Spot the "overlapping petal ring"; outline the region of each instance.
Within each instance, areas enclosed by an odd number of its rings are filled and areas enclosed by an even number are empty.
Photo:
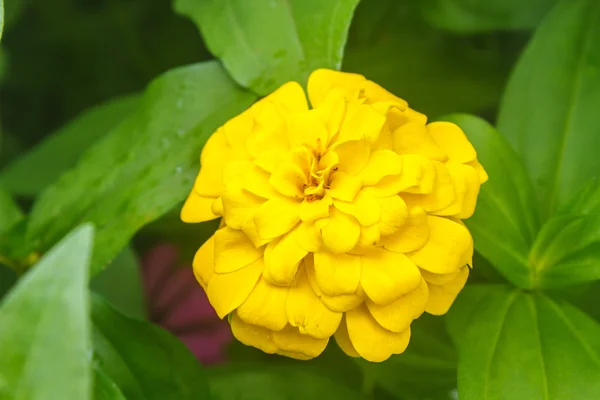
[[[474,149],[458,126],[445,122],[427,123],[425,116],[409,108],[407,103],[361,75],[318,69],[310,77],[307,89],[312,109],[300,84],[289,82],[216,130],[202,151],[200,172],[181,213],[184,222],[199,222],[222,217],[220,229],[198,251],[194,261],[195,274],[221,319],[229,314],[232,331],[239,341],[267,352],[306,360],[321,354],[332,335],[346,354],[377,362],[403,352],[409,343],[411,322],[425,312],[444,315],[467,280],[473,252],[472,236],[461,220],[473,214],[481,184],[488,179]]]

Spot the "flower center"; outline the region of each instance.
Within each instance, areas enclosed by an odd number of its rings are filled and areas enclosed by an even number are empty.
[[[316,148],[305,147],[309,155],[309,161],[307,181],[303,188],[305,200],[309,202],[318,200],[324,197],[326,191],[329,187],[333,173],[337,170],[338,158],[336,153],[327,149],[322,148],[321,141],[318,139]]]

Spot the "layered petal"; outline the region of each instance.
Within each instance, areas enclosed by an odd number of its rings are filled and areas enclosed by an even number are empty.
[[[469,268],[465,266],[459,272],[454,279],[449,282],[442,285],[437,285],[432,283],[428,283],[429,292],[429,296],[425,311],[430,314],[437,315],[443,315],[448,311],[455,299],[466,283],[469,273]]]
[[[319,287],[324,294],[332,296],[336,296],[356,293],[361,277],[361,256],[346,254],[335,254],[327,252],[316,252],[314,255],[314,264],[316,280]]]
[[[240,319],[246,323],[266,328],[273,331],[282,330],[287,324],[286,304],[289,288],[281,286],[272,285],[264,279],[259,279],[254,288],[245,301],[237,308],[236,312]]]

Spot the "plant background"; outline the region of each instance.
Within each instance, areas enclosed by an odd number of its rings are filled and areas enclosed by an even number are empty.
[[[598,172],[600,85],[600,7],[592,0],[479,1],[457,0],[361,0],[349,22],[357,0],[293,0],[296,28],[304,46],[306,64],[295,64],[294,53],[264,53],[253,61],[247,50],[280,47],[290,26],[267,19],[271,5],[285,7],[288,1],[180,0],[4,0],[4,30],[0,50],[0,251],[0,298],[13,287],[14,296],[0,307],[0,399],[199,399],[271,399],[304,398],[451,399],[459,392],[462,399],[591,399],[600,397],[600,316],[598,280],[600,276],[600,195],[594,180]],[[415,324],[408,352],[377,365],[346,358],[333,343],[320,358],[303,363],[264,354],[234,342],[226,350],[228,363],[203,369],[177,340],[146,321],[149,299],[144,297],[139,258],[160,242],[177,245],[181,265],[189,264],[197,247],[217,228],[214,222],[188,226],[178,221],[179,208],[195,176],[200,148],[212,130],[287,79],[304,79],[310,67],[337,66],[343,48],[342,70],[361,73],[401,97],[433,120],[447,115],[468,133],[492,179],[484,188],[478,211],[469,225],[475,237],[477,254],[469,284],[448,317],[421,317]],[[18,276],[52,248],[51,254],[40,262],[15,285]],[[54,352],[33,356],[35,348],[55,347]],[[75,227],[90,220],[97,229],[84,226],[63,240]],[[473,114],[498,127],[507,140],[482,120],[463,114]],[[335,37],[326,51],[322,37]],[[84,289],[90,274],[92,299]],[[28,359],[36,366],[33,372],[25,368]],[[548,195],[548,180],[556,183]],[[329,24],[320,17],[333,15]]]

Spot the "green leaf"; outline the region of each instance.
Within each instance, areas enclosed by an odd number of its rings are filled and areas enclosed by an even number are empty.
[[[24,217],[20,209],[15,203],[9,194],[0,187],[0,233],[4,233],[8,231],[18,222]]]
[[[448,327],[459,352],[458,380],[459,398],[465,400],[506,399],[551,400],[594,399],[600,392],[600,325],[585,314],[567,303],[556,301],[541,294],[531,294],[496,285],[472,285],[465,288],[448,314]]]
[[[98,368],[96,366],[94,369],[94,391],[93,400],[126,400],[122,393],[116,384]]]
[[[587,215],[600,213],[600,186],[597,179],[594,178],[589,180],[587,184],[568,201],[563,208],[558,210],[556,214],[568,214]]]
[[[93,240],[93,226],[86,224],[76,229],[52,249],[18,283],[4,299],[0,309],[0,348],[2,352],[0,359],[0,399],[44,400],[49,399],[89,399],[91,392],[91,375],[88,350],[90,346],[89,333],[87,281]]]
[[[55,181],[67,170],[73,167],[82,154],[96,141],[120,123],[136,109],[139,103],[139,95],[129,95],[103,104],[86,111],[61,129],[46,138],[39,144],[29,151],[15,160],[0,172],[0,183],[10,192],[16,195],[32,197]]]
[[[4,27],[4,9],[3,0],[0,0],[0,40],[2,37],[2,35]]]
[[[428,21],[437,27],[460,33],[482,32],[496,30],[526,30],[535,28],[549,10],[556,4],[558,0],[530,0],[524,2],[520,0],[491,0],[483,1],[461,0],[426,0],[421,3],[423,12]]]
[[[293,80],[306,84],[309,73],[318,68],[340,69],[347,34],[353,12],[359,0],[256,0],[251,2],[236,0],[175,0],[176,11],[189,17],[197,24],[208,47],[215,56],[221,59],[227,69],[236,81],[260,95],[266,95],[285,82]]]
[[[404,399],[416,399],[431,398],[431,396],[447,394],[456,387],[456,355],[452,344],[445,330],[443,318],[431,316],[425,314],[413,322],[411,326],[411,340],[406,351],[399,355],[395,355],[383,363],[370,363],[361,359],[356,360],[364,371],[367,380],[384,389],[387,393],[400,395]]]
[[[536,32],[518,63],[507,87],[499,117],[498,128],[506,136],[523,159],[536,191],[541,214],[546,217],[559,208],[592,177],[597,177],[600,172],[600,159],[597,155],[600,139],[598,132],[598,105],[600,101],[600,76],[597,72],[600,65],[600,3],[596,0],[564,0],[552,10]]]
[[[527,175],[519,158],[503,136],[485,121],[477,117],[463,114],[456,114],[441,118],[455,123],[461,127],[477,151],[478,159],[489,175],[489,180],[482,185],[475,214],[465,221],[473,236],[476,249],[488,260],[510,281],[518,287],[529,288],[533,285],[531,268],[528,261],[528,254],[539,229],[539,224],[533,191]]]
[[[232,365],[214,367],[208,370],[210,377],[210,388],[215,400],[302,400],[310,399],[345,400],[364,399],[361,394],[338,384],[323,375],[313,373],[297,364],[295,366],[281,365],[274,367],[267,364]]]
[[[460,37],[435,30],[424,21],[418,10],[418,4],[414,1],[380,0],[362,0],[357,8],[351,27],[347,46],[345,50],[343,67],[345,71],[361,73],[407,101],[411,107],[432,117],[452,112],[488,113],[496,108],[515,56],[511,50],[495,37]]]
[[[129,246],[119,253],[109,265],[91,280],[90,285],[90,289],[104,297],[108,302],[120,312],[130,317],[141,319],[146,318],[146,313],[145,300],[139,262],[136,254],[132,248]]]
[[[143,399],[147,400],[180,399],[206,399],[208,395],[208,388],[205,376],[197,360],[181,342],[166,331],[147,322],[131,319],[119,313],[98,295],[92,295],[92,314],[95,361],[99,368],[114,381],[128,400]]]
[[[239,88],[217,62],[206,62],[171,70],[155,80],[146,91],[136,112],[98,142],[81,158],[76,167],[68,171],[54,184],[43,192],[33,206],[28,227],[28,237],[38,239],[42,250],[49,246],[67,230],[81,221],[92,221],[97,228],[92,274],[96,273],[122,249],[137,230],[164,214],[184,200],[192,187],[197,170],[200,150],[211,133],[228,119],[242,111],[251,104],[255,96]]]

